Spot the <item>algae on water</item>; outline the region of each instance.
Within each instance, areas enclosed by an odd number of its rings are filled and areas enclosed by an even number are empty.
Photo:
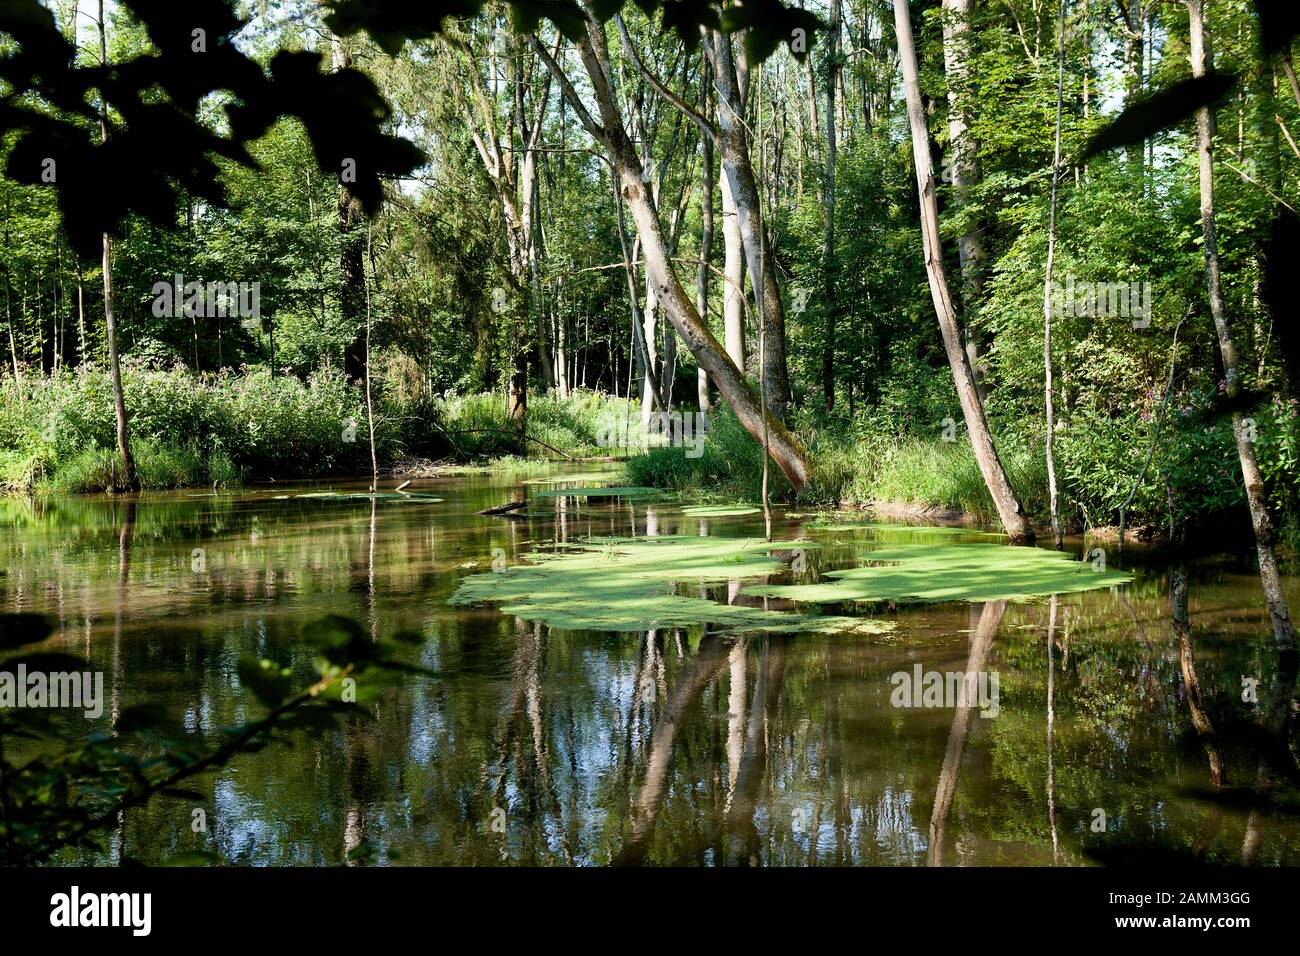
[[[603,471],[599,472],[588,472],[569,474],[564,474],[535,478],[524,481],[524,485],[555,485],[573,482],[590,482],[610,480],[621,477],[621,473],[617,471]]]
[[[576,488],[549,488],[532,491],[534,497],[640,497],[651,496],[661,494],[657,489],[645,487],[580,487]]]
[[[898,544],[867,553],[869,565],[825,573],[823,582],[797,585],[754,585],[743,588],[742,593],[813,603],[857,601],[963,601],[1012,600],[1105,588],[1129,582],[1133,576],[1123,571],[1095,570],[1092,564],[1080,562],[1067,553],[1036,548],[983,543],[979,544]]]
[[[810,531],[870,531],[873,537],[880,539],[907,539],[916,538],[923,542],[935,539],[967,538],[995,540],[1006,540],[1006,534],[999,532],[993,532],[959,526],[921,525],[894,524],[865,521],[840,520],[833,517],[815,519],[804,526]]]
[[[881,633],[894,627],[893,623],[868,619],[777,611],[719,603],[706,597],[678,594],[676,585],[694,585],[779,573],[787,566],[771,552],[817,547],[812,542],[794,541],[767,543],[755,539],[682,536],[636,538],[593,538],[577,544],[565,553],[531,553],[529,563],[464,578],[449,603],[460,605],[499,601],[505,613],[560,629],[619,631],[712,624],[739,632],[752,631]]]
[[[443,498],[431,494],[415,492],[367,492],[347,493],[328,491],[296,494],[295,498],[326,500],[403,500],[410,501],[443,502]]]
[[[749,505],[703,505],[686,507],[682,509],[683,514],[695,518],[727,517],[734,516],[752,515],[760,512],[760,508]]]

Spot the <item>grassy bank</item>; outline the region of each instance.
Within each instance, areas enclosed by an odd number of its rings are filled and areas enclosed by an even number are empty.
[[[197,376],[183,368],[161,369],[126,360],[121,372],[140,487],[149,490],[368,473],[370,462],[364,393],[337,372],[320,371],[305,381],[260,370]],[[561,460],[609,454],[601,440],[632,422],[632,443],[640,443],[637,404],[584,391],[564,400],[548,396],[530,396],[525,440],[507,417],[504,397],[500,393],[401,402],[376,382],[375,407],[376,452],[382,468],[413,461],[436,461],[522,474],[546,471],[549,458]],[[0,379],[0,492],[61,494],[102,491],[112,485],[119,469],[111,379],[105,369],[90,365],[51,376],[27,375]]]
[[[768,475],[772,498],[811,506],[854,508],[882,500],[967,513],[982,519],[996,519],[996,512],[968,443],[895,434],[866,420],[821,424],[795,420],[795,431],[806,439],[813,474],[811,482],[797,497],[774,465]],[[762,458],[760,449],[728,409],[721,409],[711,415],[709,435],[699,458],[689,459],[680,448],[654,448],[627,461],[630,483],[670,488],[692,496],[753,501],[761,494]],[[1025,447],[1004,448],[1004,463],[1031,510],[1045,500],[1045,470],[1040,457]]]
[[[1077,415],[1057,432],[1056,450],[1062,521],[1071,529],[1118,524],[1120,507],[1128,501],[1127,527],[1163,529],[1169,521],[1205,528],[1222,518],[1248,520],[1229,420],[1207,419],[1191,405],[1169,416],[1153,459],[1141,482],[1137,481],[1150,442],[1151,424],[1137,418],[1097,419]],[[993,524],[998,518],[968,441],[960,431],[950,440],[902,431],[873,415],[827,421],[796,412],[792,425],[808,446],[813,477],[797,497],[774,467],[771,476],[772,499],[819,507],[855,508],[881,501],[964,513]],[[711,415],[709,436],[700,458],[688,458],[681,448],[654,448],[627,461],[630,483],[673,489],[694,497],[755,501],[761,492],[762,454],[728,409]],[[1256,413],[1256,446],[1272,503],[1288,539],[1295,542],[1297,523],[1297,420],[1292,410],[1284,406]],[[1034,432],[1034,423],[993,423],[1000,458],[1032,521],[1042,528],[1049,524],[1046,468],[1041,436]]]
[[[376,382],[376,448],[381,467],[406,476],[462,469],[525,476],[545,473],[556,460],[623,457],[629,483],[665,488],[696,499],[757,501],[763,475],[761,450],[725,406],[710,413],[707,439],[680,447],[644,447],[639,403],[584,390],[565,398],[530,394],[525,436],[509,418],[502,393],[401,400]],[[254,370],[197,376],[181,368],[159,369],[127,361],[122,374],[140,483],[145,490],[361,474],[370,469],[364,394],[337,372],[321,371],[306,380]],[[1100,418],[1077,412],[1059,429],[1056,443],[1063,516],[1068,526],[1116,524],[1120,507],[1131,497],[1127,525],[1164,527],[1169,520],[1201,527],[1244,506],[1230,425],[1189,404],[1170,413],[1145,480],[1133,491],[1152,432],[1151,423],[1138,417]],[[858,507],[880,501],[960,512],[993,522],[997,515],[963,432],[918,434],[915,420],[874,411],[847,418],[796,409],[791,425],[808,447],[813,480],[796,496],[775,467],[770,482],[772,500],[814,507]],[[101,491],[113,484],[118,467],[112,392],[106,370],[86,366],[55,375],[0,379],[0,491],[59,494]],[[1296,528],[1298,421],[1293,407],[1257,410],[1256,448],[1276,512],[1288,528]],[[1000,455],[1030,517],[1042,527],[1047,523],[1047,485],[1041,438],[1033,421],[993,421]]]

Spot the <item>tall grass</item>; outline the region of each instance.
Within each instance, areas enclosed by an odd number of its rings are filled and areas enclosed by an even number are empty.
[[[895,434],[887,424],[866,417],[853,422],[836,421],[819,427],[814,421],[794,421],[796,433],[804,436],[812,473],[809,483],[796,497],[775,465],[770,472],[771,498],[821,506],[850,507],[888,501],[961,511],[989,521],[998,517],[969,444]],[[654,448],[629,460],[626,467],[632,483],[670,488],[691,496],[756,501],[761,492],[762,456],[759,446],[727,408],[711,413],[709,434],[700,458],[687,458],[682,448]],[[1028,511],[1044,509],[1045,467],[1033,450],[1011,442],[1000,448],[1002,460]]]
[[[322,372],[306,382],[261,371],[198,377],[182,368],[159,370],[128,361],[123,363],[123,384],[139,481],[145,489],[171,488],[255,478],[311,476],[364,469],[368,456],[366,419],[358,390],[336,373]],[[53,376],[26,375],[0,381],[0,490],[70,492],[103,490],[113,484],[118,463],[112,389],[106,370],[89,365]],[[377,416],[377,442],[385,454],[396,446],[394,415]]]
[[[500,392],[450,397],[435,400],[433,410],[437,428],[445,438],[451,457],[463,461],[506,455],[517,455],[587,457],[601,457],[619,453],[622,449],[610,446],[610,437],[617,436],[617,445],[623,445],[622,436],[630,426],[632,446],[640,444],[639,403],[586,390],[575,390],[566,400],[550,395],[530,394],[528,398],[525,439],[520,439],[517,424],[509,420],[505,398]]]
[[[997,521],[997,513],[972,449],[967,441],[950,442],[913,438],[900,443],[886,454],[872,485],[872,493],[875,499],[938,507],[967,513],[986,521]],[[1038,514],[1045,512],[1046,469],[1044,458],[1028,449],[1003,445],[998,452],[1010,482],[1016,490],[1027,513]]]
[[[338,372],[323,370],[304,381],[257,370],[198,376],[181,367],[158,369],[128,360],[123,363],[123,381],[138,479],[144,489],[162,489],[272,478],[281,479],[369,472],[368,431],[362,392]],[[542,394],[529,396],[525,442],[520,441],[501,394],[481,394],[400,404],[380,385],[376,399],[376,443],[379,460],[387,464],[408,451],[468,463],[492,462],[493,467],[521,474],[550,467],[538,458],[601,457],[620,452],[609,444],[630,426],[632,445],[641,443],[638,403],[581,390],[565,400]],[[90,365],[51,376],[28,374],[0,379],[0,491],[67,493],[101,491],[113,485],[119,469],[112,388],[106,370]]]

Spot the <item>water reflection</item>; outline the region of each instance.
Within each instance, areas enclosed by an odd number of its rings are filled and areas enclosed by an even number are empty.
[[[251,755],[202,783],[209,831],[193,833],[189,804],[171,799],[124,815],[99,861],[156,861],[183,850],[208,849],[233,863],[338,864],[365,841],[392,849],[401,864],[1074,865],[1176,856],[1217,864],[1299,864],[1300,843],[1292,720],[1295,671],[1279,665],[1259,587],[1248,568],[1220,558],[1169,567],[1138,552],[1138,579],[1129,587],[1042,600],[871,609],[899,622],[887,636],[737,635],[701,627],[622,634],[559,631],[483,609],[447,606],[460,576],[489,568],[498,548],[507,562],[590,535],[705,534],[764,536],[763,516],[698,520],[669,505],[623,500],[536,497],[528,513],[512,518],[478,517],[477,510],[528,495],[520,483],[460,478],[423,484],[444,502],[305,499],[284,488],[238,494],[0,503],[0,604],[6,610],[43,610],[61,622],[52,645],[87,655],[112,691],[98,730],[110,732],[122,708],[150,697],[169,702],[191,733],[205,737],[259,713],[234,676],[240,653],[280,659],[306,677],[311,661],[297,640],[301,625],[329,612],[353,616],[375,636],[415,628],[429,638],[417,654],[436,679],[413,679],[379,700],[373,722],[353,722],[341,733]],[[973,707],[891,707],[889,675],[919,665],[928,671],[999,672],[1002,694],[997,718],[979,719]],[[817,540],[799,581],[859,561],[874,532],[814,529],[776,513],[774,535]],[[762,604],[733,582],[691,587],[720,602]],[[1256,701],[1242,700],[1243,677],[1259,688]]]

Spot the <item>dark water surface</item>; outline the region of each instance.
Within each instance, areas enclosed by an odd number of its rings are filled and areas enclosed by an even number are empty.
[[[1086,864],[1180,858],[1216,864],[1300,865],[1298,793],[1283,783],[1263,806],[1251,794],[1260,771],[1251,731],[1268,710],[1278,662],[1258,582],[1244,558],[1204,558],[1191,565],[1191,634],[1204,708],[1215,727],[1229,791],[1212,789],[1208,750],[1194,728],[1169,611],[1170,569],[1153,556],[1131,555],[1137,579],[1127,586],[1028,602],[857,608],[898,625],[880,636],[732,635],[700,629],[620,633],[558,631],[482,608],[448,606],[460,577],[489,570],[495,548],[514,564],[529,550],[593,535],[693,534],[762,536],[761,516],[689,519],[675,505],[629,500],[538,498],[522,519],[478,517],[473,512],[525,494],[519,481],[474,477],[420,481],[409,490],[441,494],[444,502],[284,498],[303,487],[0,504],[0,609],[45,611],[61,623],[49,647],[79,652],[104,672],[109,703],[99,721],[76,724],[84,732],[111,729],[112,714],[135,702],[162,699],[203,737],[263,712],[236,678],[236,659],[251,652],[310,674],[310,652],[298,642],[301,626],[329,612],[351,616],[377,636],[414,628],[428,639],[412,656],[439,676],[410,678],[381,698],[374,721],[243,757],[199,783],[208,832],[193,833],[190,803],[170,797],[129,813],[96,862],[155,861],[200,848],[237,864],[337,864],[362,840],[395,851],[397,864],[594,864],[619,863],[828,865]],[[890,676],[920,664],[925,671],[989,670],[1000,675],[999,713],[988,719],[974,709],[893,707]],[[804,519],[777,514],[777,537],[808,537],[824,546],[802,581],[858,561],[873,531],[804,529]],[[1258,681],[1258,702],[1242,701],[1244,679]],[[710,593],[724,601],[739,588],[720,581]],[[1288,580],[1291,607],[1300,606],[1295,579]]]

